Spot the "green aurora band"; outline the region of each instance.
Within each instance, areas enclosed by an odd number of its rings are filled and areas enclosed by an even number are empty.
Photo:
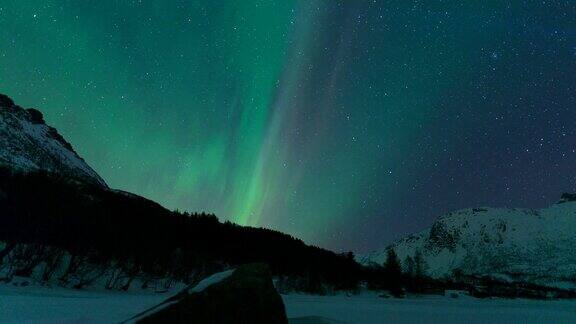
[[[84,158],[114,187],[140,194],[173,209],[214,212],[219,218],[243,225],[260,226],[281,230],[314,244],[337,249],[367,250],[431,223],[431,217],[460,205],[438,205],[429,192],[455,185],[447,178],[421,183],[463,145],[443,137],[458,138],[458,130],[492,122],[491,116],[470,114],[454,122],[443,122],[443,117],[454,112],[445,103],[460,92],[469,96],[472,86],[491,66],[490,53],[501,48],[509,7],[499,1],[463,1],[423,5],[404,1],[375,2],[371,1],[269,1],[259,0],[225,1],[47,1],[13,0],[0,3],[0,91],[13,97],[19,104],[42,109],[48,122],[58,128]],[[428,200],[412,210],[414,194]],[[465,204],[483,203],[482,197],[467,200]]]

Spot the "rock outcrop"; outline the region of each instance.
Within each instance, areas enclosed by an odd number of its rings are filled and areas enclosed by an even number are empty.
[[[576,286],[576,194],[563,194],[559,203],[543,209],[475,208],[466,209],[450,213],[438,218],[430,228],[400,240],[391,245],[403,262],[408,257],[413,258],[418,251],[423,255],[427,268],[427,274],[435,278],[452,277],[456,273],[471,276],[496,278],[500,280],[519,281],[552,286],[561,285]],[[386,249],[359,258],[360,262],[366,264],[374,263],[381,264],[385,261]]]
[[[71,144],[64,139],[55,128],[47,125],[41,112],[33,108],[25,109],[15,104],[13,100],[6,95],[0,94],[0,165],[5,165],[20,171],[45,171],[55,173],[84,182],[107,187],[105,182],[74,150]]]
[[[239,267],[228,276],[205,287],[198,287],[187,289],[160,305],[128,321],[127,323],[133,322],[146,324],[151,323],[208,323],[212,324],[227,323],[251,323],[283,324],[288,323],[282,299],[274,287],[268,266],[264,264],[251,264]]]

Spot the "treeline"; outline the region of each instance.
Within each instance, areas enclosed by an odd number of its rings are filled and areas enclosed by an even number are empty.
[[[417,251],[413,257],[408,256],[401,262],[394,250],[389,247],[385,262],[381,265],[374,264],[365,268],[363,277],[367,282],[369,289],[381,291],[385,290],[395,297],[403,297],[407,294],[430,294],[445,295],[447,291],[453,291],[450,296],[459,297],[455,291],[464,292],[471,296],[479,298],[497,297],[506,298],[551,299],[576,298],[576,291],[572,289],[565,289],[540,285],[519,281],[507,281],[488,276],[482,276],[466,275],[458,269],[450,276],[438,280],[427,275],[428,266],[421,252]]]
[[[269,264],[274,274],[284,278],[292,278],[312,282],[304,288],[313,290],[317,282],[339,289],[353,289],[357,287],[362,275],[362,268],[354,260],[351,254],[340,255],[320,248],[306,245],[300,240],[273,230],[238,226],[229,222],[222,223],[212,214],[170,211],[151,201],[128,193],[106,189],[45,172],[23,173],[0,167],[0,242],[6,243],[0,252],[0,263],[18,249],[32,249],[35,255],[50,255],[48,259],[37,261],[46,264],[48,260],[61,260],[63,251],[66,255],[64,274],[87,263],[109,269],[112,263],[118,274],[107,273],[108,276],[125,278],[124,282],[130,284],[134,278],[173,278],[180,281],[192,282],[204,275],[224,268],[247,263],[262,262]],[[23,270],[34,268],[34,261]],[[25,252],[19,251],[25,260]]]
[[[407,293],[418,293],[423,294],[428,293],[443,292],[444,286],[440,281],[434,280],[426,275],[427,265],[421,253],[417,252],[413,258],[409,256],[402,262],[393,249],[387,249],[387,257],[383,265],[376,264],[366,267],[364,276],[368,284],[368,289],[375,290],[386,290],[396,297],[400,297]]]

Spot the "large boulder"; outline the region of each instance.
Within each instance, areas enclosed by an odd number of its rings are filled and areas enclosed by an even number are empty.
[[[151,311],[146,313],[141,317],[135,320],[138,323],[209,323],[213,324],[222,323],[279,323],[283,324],[288,323],[283,302],[274,286],[268,265],[263,264],[252,264],[242,266],[233,271],[229,276],[205,287],[188,289],[165,302],[163,306],[157,307],[158,311]]]

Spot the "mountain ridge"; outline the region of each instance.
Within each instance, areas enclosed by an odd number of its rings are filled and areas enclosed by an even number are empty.
[[[211,273],[248,263],[263,262],[269,265],[274,275],[281,276],[284,289],[318,292],[328,289],[352,289],[357,287],[361,274],[361,268],[352,257],[306,244],[301,240],[284,233],[265,228],[245,227],[229,222],[221,222],[212,214],[171,211],[153,201],[132,193],[110,188],[57,131],[45,123],[41,111],[19,107],[8,97],[0,94],[0,282],[14,282],[22,278],[40,283],[74,288],[95,287],[110,289],[127,290],[132,286],[139,286],[143,289],[166,289],[177,283],[189,284]]]
[[[356,259],[363,264],[382,264],[386,257],[386,250],[392,247],[402,262],[408,257],[414,258],[417,252],[422,253],[427,266],[427,274],[434,278],[448,278],[458,274],[481,277],[486,276],[512,281],[517,280],[548,285],[556,285],[562,282],[576,283],[576,252],[573,248],[576,244],[576,202],[573,194],[563,194],[559,202],[543,209],[495,208],[484,207],[463,209],[440,216],[430,227],[420,232],[408,236],[393,243],[385,249],[374,251]]]
[[[47,125],[41,112],[32,108],[26,109],[15,104],[13,100],[4,94],[0,94],[0,164],[22,171],[34,171],[39,170],[56,173],[107,188],[107,184],[74,150],[71,144],[53,127]]]

